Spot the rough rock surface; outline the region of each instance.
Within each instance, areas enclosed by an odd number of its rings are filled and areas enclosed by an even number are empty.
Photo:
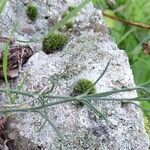
[[[61,52],[47,55],[41,51],[41,42],[34,43],[30,43],[37,52],[30,58],[27,64],[23,67],[23,71],[17,80],[15,80],[12,86],[17,87],[17,85],[25,74],[28,75],[25,83],[23,87],[23,91],[38,92],[44,88],[53,86],[52,85],[48,78],[53,77],[57,83],[52,93],[53,95],[68,96],[71,94],[74,84],[78,79],[85,78],[95,81],[102,72],[108,61],[111,59],[111,63],[107,71],[101,80],[96,85],[97,92],[102,92],[115,89],[120,89],[124,87],[135,87],[127,56],[124,51],[118,49],[114,41],[108,34],[107,28],[104,25],[102,18],[101,11],[96,10],[90,3],[86,8],[82,10],[74,20],[74,26],[73,30],[70,34],[70,41]],[[59,141],[59,137],[51,126],[47,122],[43,129],[38,132],[36,131],[44,120],[39,114],[29,113],[22,113],[15,116],[11,121],[11,128],[13,128],[12,136],[16,138],[17,134],[21,137],[20,143],[17,142],[19,149],[28,150],[34,149],[53,150],[64,149],[71,150],[82,150],[86,149],[91,150],[148,150],[148,139],[144,127],[142,114],[138,108],[130,104],[124,105],[120,102],[102,101],[97,102],[92,102],[97,108],[99,110],[105,114],[107,118],[112,124],[97,118],[93,112],[88,107],[78,107],[73,103],[68,103],[57,105],[47,109],[48,115],[51,118],[67,141],[63,144]],[[15,38],[23,40],[27,40],[36,38],[38,39],[44,36],[48,30],[49,27],[54,24],[68,6],[74,4],[78,4],[82,0],[68,0],[68,2],[64,0],[43,1],[35,0],[34,2],[38,7],[40,11],[40,15],[35,23],[29,21],[25,15],[25,5],[29,2],[24,0],[18,0],[9,2],[0,20],[1,30],[2,35],[9,34],[12,25],[18,17],[19,19],[19,27],[17,31],[14,35]],[[38,102],[34,97],[33,99],[21,96],[18,100],[19,103],[24,102],[28,103],[32,106],[35,106]],[[127,92],[125,93],[116,94],[112,97],[121,98],[129,98],[137,96],[136,92]],[[23,33],[22,28],[29,27],[33,29],[33,32]],[[43,19],[45,15],[50,16],[48,20]],[[10,17],[13,21],[9,21]],[[7,20],[6,16],[9,16]]]

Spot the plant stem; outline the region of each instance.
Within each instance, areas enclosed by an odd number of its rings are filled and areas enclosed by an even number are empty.
[[[150,25],[138,22],[136,22],[124,19],[117,16],[112,15],[108,14],[107,13],[103,11],[104,12],[102,12],[105,17],[109,17],[110,18],[124,23],[129,25],[136,26],[141,28],[150,29]]]

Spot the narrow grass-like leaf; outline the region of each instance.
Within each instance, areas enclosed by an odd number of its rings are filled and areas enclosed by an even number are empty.
[[[51,125],[49,126],[53,126],[52,127],[60,138],[62,139],[60,140],[64,140],[63,136],[62,135],[59,131],[55,124],[51,121],[52,119],[48,116],[46,115],[48,114],[44,112],[43,114],[41,111],[35,111],[37,112]]]
[[[49,117],[47,112],[45,106],[46,101],[45,100],[42,96],[43,95],[39,95],[38,101],[39,99],[39,101],[43,107],[42,111],[41,109],[41,113],[42,113],[43,110],[43,115],[41,114],[49,124],[51,125],[60,138],[63,140],[63,136],[62,135],[59,131],[55,124],[50,120],[53,120]],[[44,123],[43,126],[44,128]],[[42,130],[42,125],[41,128]],[[42,94],[42,93],[41,92],[41,94]]]
[[[34,39],[36,38],[29,40],[24,40],[16,39],[17,42],[25,43],[38,42],[42,42],[42,39]]]
[[[111,60],[109,60],[105,68],[102,73],[99,77],[89,89],[84,93],[81,95],[86,95],[90,93],[93,88],[97,83],[103,76],[106,72],[110,64]]]
[[[6,108],[6,106],[4,109],[0,109],[1,114],[2,113],[13,112],[33,112],[37,110],[43,109],[43,105],[38,105],[40,106],[32,107],[28,107],[24,108],[26,107],[12,108],[14,109],[10,108]],[[49,103],[44,106],[45,108],[57,105],[70,102],[74,100],[72,99],[68,99],[64,100],[58,101],[50,103]],[[74,99],[75,101],[75,98]]]
[[[142,43],[143,43],[149,40],[150,39],[150,35],[145,36],[140,42],[139,40],[139,42],[134,49],[131,50],[133,51],[128,52],[128,54],[133,56],[138,54],[141,50],[141,47]]]
[[[8,0],[1,0],[0,3],[0,14],[1,14],[4,8],[7,3]]]
[[[81,96],[84,98],[88,98],[86,97],[91,98],[100,97],[104,97],[114,94],[123,92],[127,92],[135,90],[139,90],[144,92],[148,94],[150,94],[150,91],[147,89],[143,87],[136,87],[134,88],[124,88],[122,89],[109,91],[105,92],[99,93],[89,95]]]
[[[47,122],[47,120],[43,120],[45,121],[41,124],[43,125],[40,125],[38,129],[37,128],[36,132],[41,132],[42,128],[43,129]]]
[[[136,106],[140,108],[145,112],[150,112],[150,108],[144,108],[143,106],[139,105],[138,104],[134,102],[130,102],[130,103],[135,105]]]
[[[107,8],[108,8],[107,1],[105,0],[92,0],[93,4],[97,7],[95,8],[103,10]]]
[[[12,36],[17,30],[19,25],[19,21],[17,20],[13,25],[11,29],[10,36]]]
[[[150,89],[150,80],[148,81],[147,81],[139,85],[139,86],[144,87],[146,87]]]
[[[19,84],[16,90],[19,92],[20,92],[27,78],[27,74],[25,74]],[[13,98],[12,96],[11,103],[12,104],[14,104],[17,99],[19,98],[20,94],[18,93],[17,92]]]
[[[107,121],[108,123],[108,119],[98,110],[87,100],[85,99],[80,100],[78,101],[84,104],[92,110],[98,117],[103,119]]]
[[[3,48],[3,53],[2,51],[3,59],[3,63],[2,61],[3,65],[3,72],[5,80],[5,81],[8,85],[7,73],[8,75],[8,58],[7,60],[8,54],[8,50],[9,46],[8,43],[4,43]]]
[[[44,95],[49,94],[53,91],[56,83],[55,79],[51,76],[49,79],[51,82],[52,86],[51,86],[50,90],[49,90],[45,92],[43,92]]]
[[[2,113],[9,112],[32,112],[38,110],[43,109],[43,105],[40,105],[40,106],[24,108],[25,107],[21,108],[17,108],[11,109],[13,108],[9,109],[9,108],[4,109],[0,109],[1,114]],[[73,98],[68,98],[67,100],[67,96],[64,100],[56,101],[57,102],[52,102],[45,104],[44,108],[45,107],[46,108],[51,106],[58,105],[63,103],[67,103],[75,100],[78,101],[80,99],[81,101],[82,97],[78,98],[72,97]],[[149,97],[147,98],[141,98],[141,100],[144,99],[142,100],[147,100],[148,99],[149,101]],[[89,100],[93,100],[91,99],[95,100],[92,98],[90,99],[86,99]],[[135,100],[137,99],[133,99],[133,101]],[[84,97],[83,99],[85,99]]]
[[[4,92],[5,93],[9,92],[15,94],[19,94],[30,97],[34,97],[34,94],[33,93],[20,91],[20,92],[14,89],[0,89],[0,92]]]
[[[91,98],[86,97],[87,100],[100,101],[117,101],[124,102],[128,101],[126,102],[137,101],[150,101],[150,97],[146,97],[145,99],[145,97],[141,97],[129,98],[108,98],[102,97],[104,98],[94,97],[96,98],[92,97],[93,98],[89,97]]]
[[[120,38],[118,42],[117,40],[117,45],[118,45],[123,41],[131,34],[133,33],[131,32],[133,32],[137,29],[134,28],[132,28],[122,36],[121,39]]]

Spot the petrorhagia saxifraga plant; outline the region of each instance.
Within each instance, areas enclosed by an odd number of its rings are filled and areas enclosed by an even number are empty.
[[[52,88],[50,90],[46,91],[45,90],[47,89],[42,90],[38,95],[35,93],[20,91],[13,89],[0,89],[0,92],[5,93],[9,93],[21,95],[32,98],[36,98],[39,102],[39,104],[33,107],[28,104],[26,104],[26,107],[22,107],[22,105],[18,105],[16,104],[8,106],[9,105],[4,106],[0,106],[0,113],[17,112],[15,113],[23,112],[27,113],[31,112],[38,113],[50,124],[61,138],[62,140],[63,138],[63,136],[62,135],[49,117],[46,111],[42,111],[40,110],[45,110],[45,108],[48,108],[52,106],[75,101],[83,103],[85,107],[86,106],[89,107],[91,111],[93,111],[95,114],[96,115],[102,119],[102,118],[109,122],[109,119],[108,121],[106,116],[105,116],[98,110],[96,108],[90,101],[117,101],[124,102],[124,101],[135,105],[138,107],[142,108],[145,111],[150,111],[150,109],[146,109],[136,103],[133,102],[136,101],[150,101],[150,87],[139,86],[137,87],[130,88],[126,88],[115,90],[99,93],[95,93],[95,90],[94,87],[96,84],[103,76],[107,70],[108,67],[110,63],[110,61],[109,61],[106,66],[104,70],[100,76],[95,82],[90,85],[92,86],[88,88],[90,89],[85,90],[85,92],[80,94],[81,95],[73,96],[55,96],[51,94],[54,87],[54,82],[55,81],[51,80],[52,84]],[[107,96],[110,96],[116,93],[132,91],[136,91],[135,90],[144,92],[146,96],[129,98],[107,98]],[[46,102],[44,100],[48,98],[52,100],[48,102]],[[94,93],[93,91],[90,95],[90,90],[91,92],[93,89]]]

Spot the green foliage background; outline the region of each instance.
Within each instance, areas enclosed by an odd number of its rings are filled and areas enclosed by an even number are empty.
[[[148,81],[150,81],[150,55],[146,55],[143,50],[142,46],[141,46],[143,42],[150,40],[150,33],[148,29],[145,29],[125,24],[118,21],[107,18],[105,18],[107,23],[109,26],[111,30],[112,35],[116,41],[118,45],[119,48],[125,50],[128,55],[130,63],[134,75],[134,79],[137,86],[138,85]],[[102,8],[98,6],[104,6],[103,9],[104,10],[108,13],[112,15],[116,15],[124,19],[142,23],[149,24],[150,22],[150,1],[148,0],[140,0],[142,1],[136,0],[116,0],[115,2],[116,4],[112,3],[110,4],[108,0],[103,1],[101,0],[93,0],[93,2],[96,6],[98,8]],[[150,121],[150,114],[149,112],[145,112],[146,122],[146,127],[149,128],[148,131],[150,135],[150,125],[149,127]],[[149,108],[150,106],[150,102],[146,101],[141,103],[145,108]]]

